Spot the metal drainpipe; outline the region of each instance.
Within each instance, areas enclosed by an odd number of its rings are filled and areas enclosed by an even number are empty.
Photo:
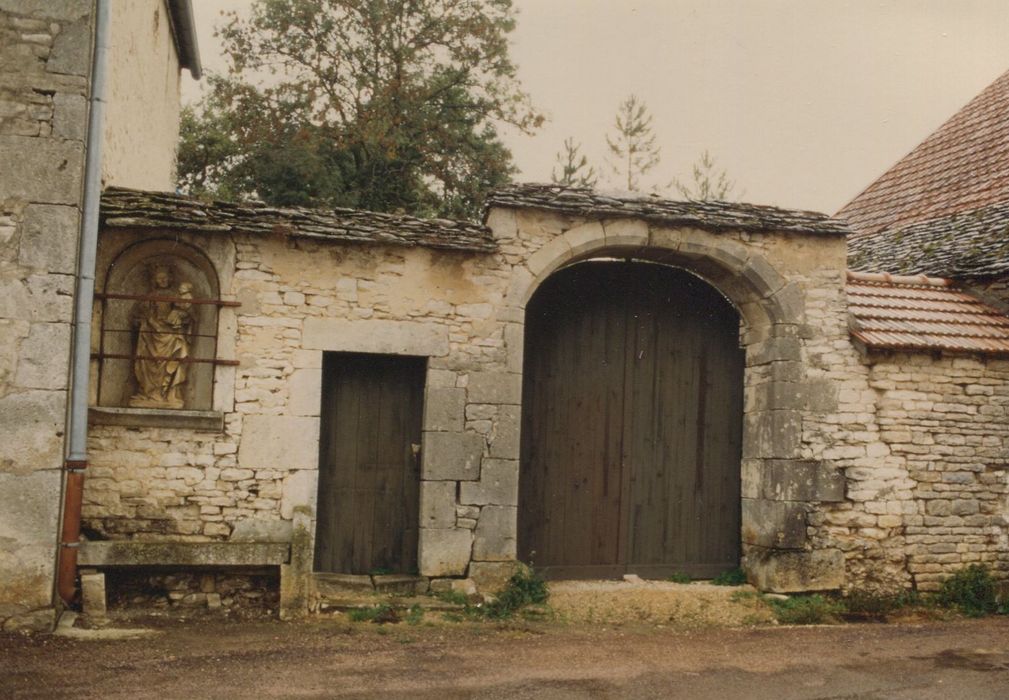
[[[67,605],[73,605],[77,598],[76,574],[81,522],[81,509],[85,469],[87,465],[87,441],[91,329],[101,188],[102,150],[108,44],[109,0],[95,0],[95,44],[92,63],[90,105],[86,147],[81,235],[78,254],[77,281],[72,359],[70,405],[68,424],[68,450],[64,465],[65,472],[64,499],[57,571],[57,593]]]

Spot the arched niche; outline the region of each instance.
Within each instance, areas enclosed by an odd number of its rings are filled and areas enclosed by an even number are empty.
[[[217,272],[208,257],[194,246],[174,240],[156,239],[139,242],[126,248],[109,264],[103,287],[96,296],[99,302],[96,315],[99,373],[97,405],[108,407],[147,408],[169,410],[210,410],[213,401],[214,361],[217,350],[218,306],[220,287]],[[164,319],[175,312],[171,319],[178,327],[182,339],[175,343],[173,355],[181,356],[172,366],[177,374],[180,368],[184,375],[171,394],[175,400],[166,399],[161,403],[143,399],[138,363],[146,357],[144,349],[138,347],[142,317],[154,313]],[[159,272],[168,276],[168,285],[159,287],[155,279]]]

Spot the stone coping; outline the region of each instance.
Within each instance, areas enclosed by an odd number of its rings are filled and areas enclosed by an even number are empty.
[[[111,566],[255,566],[288,564],[290,558],[290,544],[285,542],[258,542],[248,543],[226,542],[119,541],[83,541],[80,546],[78,560],[80,566],[104,567]]]
[[[784,232],[844,236],[852,233],[846,223],[817,212],[784,209],[770,206],[718,201],[675,201],[653,196],[629,193],[606,194],[586,188],[531,183],[507,186],[491,192],[486,204],[486,210],[496,207],[540,209],[594,219],[631,218],[668,226],[688,226],[710,231],[723,231]]]
[[[102,193],[101,220],[105,228],[165,229],[215,233],[231,232],[321,239],[347,243],[381,244],[477,252],[494,252],[497,245],[488,227],[466,221],[431,219],[343,208],[324,209],[271,207],[258,202],[241,202],[208,201],[171,193],[142,191],[123,188],[108,188]]]
[[[93,425],[116,425],[130,427],[156,427],[219,432],[224,430],[224,413],[217,411],[208,411],[92,406],[89,410],[89,423]]]

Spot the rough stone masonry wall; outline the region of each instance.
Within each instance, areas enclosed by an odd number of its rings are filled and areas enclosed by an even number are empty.
[[[518,374],[509,379],[493,372],[506,369],[505,327],[491,318],[507,285],[507,274],[495,256],[437,252],[416,248],[341,246],[302,240],[252,236],[234,236],[232,259],[212,250],[222,237],[183,235],[181,239],[209,251],[222,277],[222,296],[240,301],[232,322],[222,322],[222,345],[231,337],[238,369],[219,368],[214,402],[224,414],[224,432],[210,433],[169,427],[133,428],[94,426],[91,431],[92,470],[86,483],[84,517],[92,536],[112,538],[240,541],[289,539],[296,508],[314,512],[317,483],[322,350],[404,352],[430,356],[427,383],[425,431],[427,462],[421,494],[424,526],[451,530],[457,541],[465,539],[464,556],[456,555],[449,574],[464,574],[473,548],[499,560],[514,557],[514,541],[490,543],[485,530],[502,519],[514,523],[517,463],[503,465],[494,458],[500,449],[517,450]],[[106,261],[129,240],[106,233],[100,255]],[[464,472],[445,482],[434,464],[459,459]],[[465,482],[458,504],[455,495],[459,478]],[[483,488],[482,476],[496,491]],[[220,382],[230,370],[234,379]]]
[[[49,2],[0,1],[0,436],[0,618],[4,629],[51,626],[53,573],[59,508],[71,319],[87,115],[87,94],[91,49],[91,2],[84,0],[53,0]]]
[[[1009,365],[1008,361],[898,354],[874,360],[870,367],[870,384],[878,394],[878,421],[883,442],[889,447],[893,464],[887,476],[897,485],[887,494],[890,501],[901,505],[888,524],[900,529],[890,532],[896,554],[900,550],[909,584],[920,590],[933,590],[950,574],[972,563],[985,563],[1001,577],[1009,575],[1009,398]]]

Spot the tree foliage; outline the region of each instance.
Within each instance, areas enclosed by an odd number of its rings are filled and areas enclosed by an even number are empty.
[[[543,121],[519,87],[508,54],[507,34],[515,27],[511,0],[257,0],[246,20],[232,14],[219,32],[230,67],[228,74],[211,79],[209,92],[197,109],[185,114],[179,153],[180,186],[195,193],[207,192],[226,197],[257,196],[275,205],[349,206],[384,211],[404,211],[420,215],[473,216],[487,191],[507,181],[512,173],[511,155],[499,139],[496,126],[505,122],[529,133]]]
[[[563,150],[556,154],[555,159],[559,168],[551,169],[551,180],[555,183],[567,186],[588,187],[594,187],[598,180],[598,176],[594,167],[590,165],[586,156],[580,152],[581,146],[570,137],[563,141]]]
[[[660,161],[660,149],[656,144],[656,137],[652,128],[652,116],[648,113],[647,106],[633,94],[618,106],[614,124],[615,132],[613,136],[606,135],[606,140],[612,159],[611,165],[615,174],[620,177],[622,185],[630,192],[639,192],[641,177],[656,167]]]
[[[736,193],[736,183],[730,180],[726,170],[717,167],[715,160],[706,149],[692,167],[692,180],[688,184],[674,178],[673,184],[684,198],[697,201],[714,200],[730,201],[737,198]]]

